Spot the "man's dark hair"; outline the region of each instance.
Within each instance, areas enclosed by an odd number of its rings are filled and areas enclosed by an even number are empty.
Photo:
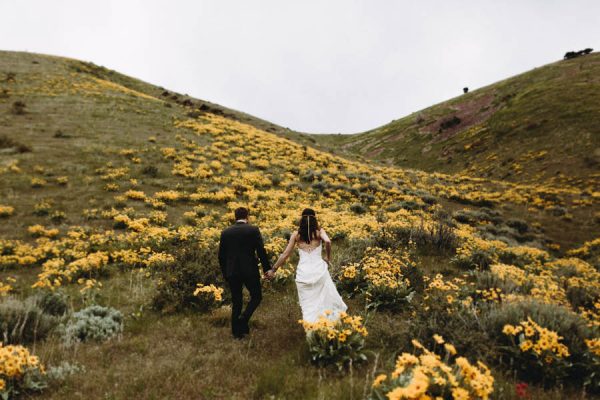
[[[247,219],[249,214],[249,212],[247,208],[243,207],[238,207],[234,212],[235,218],[236,220]]]

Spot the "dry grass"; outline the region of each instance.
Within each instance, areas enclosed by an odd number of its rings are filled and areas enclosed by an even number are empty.
[[[332,370],[320,371],[310,365],[304,339],[304,333],[297,321],[301,316],[292,284],[278,291],[266,289],[264,302],[258,310],[251,325],[252,333],[249,338],[239,341],[231,338],[227,310],[204,315],[187,313],[171,315],[162,315],[145,309],[138,318],[130,314],[146,305],[151,288],[132,285],[125,274],[118,274],[105,283],[102,302],[118,308],[126,313],[125,331],[121,338],[101,344],[82,344],[72,349],[64,349],[56,339],[38,343],[33,347],[47,364],[52,364],[57,358],[85,365],[88,372],[73,376],[67,383],[44,394],[44,398],[107,398],[114,399],[137,398],[149,399],[170,398],[186,399],[211,398],[263,398],[270,395],[286,398],[344,398],[350,377]],[[355,370],[354,382],[356,394],[363,389],[368,368]]]
[[[351,373],[340,373],[334,369],[318,369],[310,365],[302,328],[297,322],[300,312],[293,283],[277,290],[266,288],[264,299],[252,322],[250,337],[238,342],[230,336],[227,310],[204,314],[183,313],[172,315],[163,315],[145,309],[152,289],[150,280],[142,280],[133,284],[128,274],[117,274],[106,282],[101,303],[121,309],[126,314],[125,329],[122,337],[101,344],[87,343],[68,349],[62,347],[58,339],[54,338],[34,344],[33,349],[47,365],[56,365],[60,359],[86,366],[86,372],[75,375],[59,386],[52,387],[38,397],[46,399],[268,399],[362,399],[372,380],[373,372],[393,365],[398,350],[408,348],[407,325],[409,316],[375,313],[366,318],[369,329],[368,347],[371,351],[368,363],[355,367]],[[516,399],[514,392],[515,377],[497,376],[496,399]],[[567,392],[572,399],[583,398],[581,393],[561,390],[548,391],[533,387],[531,392],[534,397],[552,400],[564,399]],[[358,300],[349,300],[351,312],[361,312],[363,306]],[[77,307],[77,292],[71,291]],[[130,315],[142,309],[140,317]]]

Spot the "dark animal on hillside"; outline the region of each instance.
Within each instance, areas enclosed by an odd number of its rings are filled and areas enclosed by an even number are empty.
[[[582,50],[576,51],[570,51],[566,53],[565,54],[563,58],[564,59],[566,60],[578,57],[584,55],[590,54],[593,50],[592,48],[587,48]]]

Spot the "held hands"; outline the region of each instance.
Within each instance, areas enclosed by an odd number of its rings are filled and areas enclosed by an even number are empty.
[[[275,275],[275,270],[271,269],[264,273],[264,275],[265,279],[269,281],[273,279]]]

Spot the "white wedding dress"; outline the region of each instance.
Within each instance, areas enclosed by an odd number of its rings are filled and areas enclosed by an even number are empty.
[[[345,312],[347,308],[335,286],[328,270],[328,265],[322,257],[322,241],[316,248],[303,249],[298,246],[299,256],[299,262],[297,268],[295,280],[298,292],[299,302],[302,310],[303,320],[310,322],[315,322],[327,311],[332,312],[327,317],[331,319],[336,319],[340,312]]]

